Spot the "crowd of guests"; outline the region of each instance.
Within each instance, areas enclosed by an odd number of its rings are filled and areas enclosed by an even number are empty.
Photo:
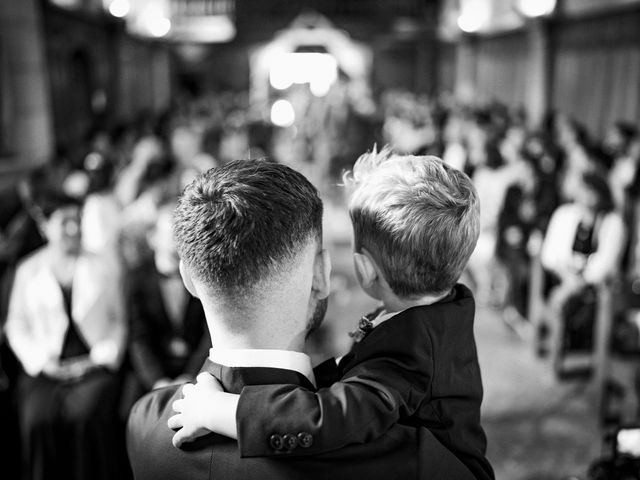
[[[203,99],[174,109],[170,115],[157,118],[143,117],[139,122],[112,130],[93,129],[82,144],[59,154],[51,162],[31,172],[2,191],[1,275],[2,279],[2,338],[3,403],[2,422],[16,438],[7,470],[10,477],[41,478],[126,478],[128,468],[124,443],[124,426],[132,403],[149,390],[194,379],[210,348],[202,304],[187,292],[180,277],[178,257],[173,243],[171,215],[179,193],[197,174],[218,164],[223,159],[244,156],[249,145],[239,146],[238,136],[248,139],[247,128],[227,121],[242,105],[242,98],[226,95],[213,104]]]
[[[637,348],[638,322],[633,308],[635,293],[631,287],[640,273],[638,261],[638,204],[640,189],[640,136],[635,125],[622,121],[610,126],[602,139],[590,134],[580,122],[557,112],[550,112],[538,128],[532,128],[523,112],[497,104],[477,106],[459,105],[447,99],[436,102],[429,98],[408,93],[397,92],[386,94],[383,133],[387,141],[403,152],[435,154],[442,157],[444,161],[464,171],[473,179],[481,201],[481,232],[477,247],[469,265],[467,281],[474,285],[477,303],[501,307],[506,323],[520,332],[528,323],[532,265],[538,260],[543,264],[545,279],[542,294],[551,305],[550,314],[535,328],[542,343],[553,329],[568,329],[566,342],[571,342],[571,322],[562,321],[577,311],[594,313],[591,303],[594,288],[606,282],[613,283],[621,298],[618,320],[628,339],[629,348]],[[586,325],[572,341],[587,344],[591,325]]]
[[[0,273],[2,280],[0,311],[2,350],[1,421],[23,441],[14,443],[14,472],[28,467],[28,478],[121,478],[127,474],[123,426],[130,408],[139,397],[151,389],[192,380],[210,350],[202,305],[183,288],[171,228],[171,214],[179,193],[199,173],[236,158],[271,156],[277,161],[288,134],[267,124],[262,116],[251,111],[245,94],[224,93],[176,103],[169,114],[158,117],[146,115],[130,125],[91,129],[82,145],[67,150],[0,193]],[[381,94],[379,104],[344,114],[354,145],[387,143],[400,153],[436,155],[471,176],[481,201],[481,234],[466,276],[479,304],[501,307],[506,323],[517,330],[526,325],[532,263],[539,257],[548,275],[546,295],[557,313],[537,327],[541,341],[553,330],[567,328],[565,320],[578,299],[593,297],[593,287],[615,278],[630,286],[640,275],[637,206],[640,189],[640,136],[634,125],[616,122],[601,140],[590,136],[582,124],[559,113],[549,114],[542,126],[532,130],[523,112],[495,104],[479,106],[460,105],[448,99],[392,91]],[[337,183],[341,168],[349,163],[343,152],[331,153],[324,180],[328,186]],[[632,314],[620,316],[627,327],[627,342],[639,324]],[[589,334],[576,328],[579,344]]]

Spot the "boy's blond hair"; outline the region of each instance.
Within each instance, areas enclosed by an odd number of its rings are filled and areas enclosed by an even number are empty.
[[[411,297],[429,294],[441,294],[449,291],[460,277],[475,247],[479,233],[479,203],[476,191],[468,176],[433,156],[402,156],[394,154],[387,146],[381,152],[373,151],[362,155],[344,178],[349,192],[349,210],[353,225],[356,251],[367,250],[377,262],[394,293],[401,297]]]

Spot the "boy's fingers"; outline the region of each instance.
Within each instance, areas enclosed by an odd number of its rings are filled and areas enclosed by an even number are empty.
[[[201,373],[197,375],[196,379],[197,383],[200,383],[205,382],[209,379],[213,379],[214,377],[210,374],[206,372],[201,372]]]
[[[181,433],[185,430],[183,429],[179,429],[174,435],[172,439],[172,443],[174,447],[179,448],[184,442],[183,434]]]
[[[198,383],[221,392],[224,391],[221,384],[216,378],[211,375],[207,373],[203,372],[197,378]]]
[[[172,405],[173,410],[178,413],[182,413],[183,408],[184,400],[180,399],[175,401],[174,401]]]
[[[188,384],[183,385],[181,390],[183,397],[188,395],[193,389],[196,386],[190,383],[186,383]]]
[[[167,424],[170,429],[175,429],[173,430],[179,429],[183,427],[183,423],[182,421],[181,414],[176,414],[168,419]]]

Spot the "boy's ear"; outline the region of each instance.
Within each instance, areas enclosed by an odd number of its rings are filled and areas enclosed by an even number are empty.
[[[182,260],[180,260],[179,265],[179,269],[182,280],[186,288],[190,294],[194,297],[199,298],[191,277],[184,264]]]
[[[371,258],[365,253],[354,252],[354,263],[356,274],[360,283],[363,288],[369,288],[373,286],[378,277],[377,269]]]
[[[314,259],[314,269],[312,283],[312,289],[316,294],[317,298],[323,299],[329,296],[330,290],[331,258],[330,260],[329,252],[325,249],[323,249],[317,253]]]

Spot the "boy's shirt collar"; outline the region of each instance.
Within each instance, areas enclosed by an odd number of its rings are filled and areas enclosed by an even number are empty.
[[[358,323],[356,330],[349,332],[349,336],[353,338],[356,343],[360,341],[377,326],[409,309],[408,308],[400,311],[388,312],[381,306],[372,313],[362,316]],[[448,302],[454,299],[456,295],[456,289],[454,286],[450,292],[438,301],[431,303],[426,303],[423,305],[414,305],[409,308],[432,305]]]
[[[295,371],[307,377],[312,384],[316,387],[316,382],[309,356],[301,352],[271,349],[215,349],[211,348],[209,352],[209,358],[212,362],[229,367],[257,367],[275,368]]]

